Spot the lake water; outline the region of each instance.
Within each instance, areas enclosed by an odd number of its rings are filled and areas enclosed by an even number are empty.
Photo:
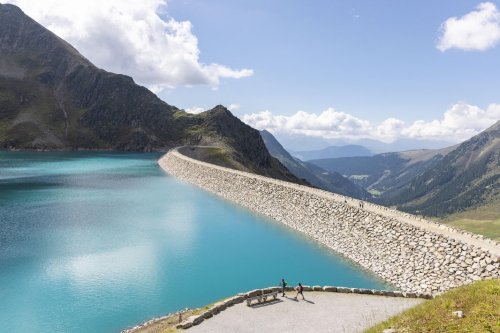
[[[48,153],[0,152],[0,332],[115,332],[153,317],[188,307],[198,307],[242,291],[274,285],[284,276],[290,285],[298,283],[373,288],[387,288],[384,282],[337,256],[332,252],[281,225],[173,178],[162,171],[156,164],[159,154],[119,153]]]

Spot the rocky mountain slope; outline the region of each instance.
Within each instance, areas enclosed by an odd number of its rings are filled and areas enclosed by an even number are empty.
[[[261,135],[268,150],[272,156],[276,158],[292,172],[297,177],[305,180],[312,185],[325,190],[360,199],[368,199],[372,197],[368,192],[361,187],[355,184],[348,179],[336,172],[329,172],[317,166],[300,160],[295,158],[288,153],[276,139],[272,134],[265,130],[261,131]]]
[[[374,195],[379,196],[391,189],[401,187],[412,179],[440,161],[453,147],[437,150],[418,150],[402,152],[379,154],[374,156],[354,157],[312,160],[309,162],[330,171],[336,171],[347,177],[351,180],[369,191]]]
[[[254,172],[292,181],[298,181],[283,166],[268,153],[258,131],[242,123],[221,105],[199,115],[189,114],[164,102],[147,89],[134,83],[133,79],[127,76],[108,72],[95,66],[70,45],[27,16],[17,6],[0,4],[0,149],[29,149],[60,150],[83,149],[146,150],[163,150],[184,144],[215,145],[224,150],[227,158],[234,159]]]
[[[17,7],[10,5],[0,5],[0,146],[4,148],[64,149],[79,148],[91,148],[132,150],[153,149],[172,145],[182,133],[182,126],[178,126],[174,114],[179,110],[163,102],[147,89],[136,85],[130,77],[109,73],[94,66],[67,43],[28,17]],[[196,123],[191,118],[188,123]]]
[[[309,161],[329,171],[336,171],[346,176],[378,197],[379,202],[386,205],[395,205],[404,210],[425,215],[442,217],[451,214],[476,208],[494,202],[498,202],[500,197],[500,121],[488,129],[459,145],[437,150],[421,150],[381,154],[370,157],[358,157],[316,160]]]
[[[443,216],[453,213],[467,210],[481,206],[493,201],[497,202],[500,197],[500,120],[497,123],[479,134],[464,142],[447,154],[444,158],[421,174],[415,177],[404,186],[387,191],[384,196],[384,200],[397,205],[404,210],[434,216]]]

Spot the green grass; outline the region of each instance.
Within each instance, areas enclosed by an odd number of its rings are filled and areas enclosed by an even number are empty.
[[[227,166],[231,164],[231,159],[229,154],[225,149],[217,147],[206,147],[202,148],[198,148],[199,150],[203,150],[204,157],[211,163],[218,164],[218,165]]]
[[[352,175],[347,178],[351,179],[360,180],[364,180],[368,178],[370,176],[368,175]]]
[[[158,322],[139,329],[134,332],[139,333],[167,333],[182,332],[186,330],[181,329],[177,329],[176,326],[178,323],[178,314],[174,314]],[[184,320],[191,316],[200,314],[211,308],[215,303],[223,301],[228,298],[225,298],[200,308],[192,309],[188,310],[182,314],[182,319]]]
[[[193,149],[187,149],[181,150],[181,154],[182,153],[192,158],[212,164],[233,169],[244,171],[248,171],[248,168],[237,162],[234,158],[231,152],[227,148],[217,147],[197,147]]]
[[[500,241],[500,218],[493,220],[488,220],[466,219],[458,219],[448,223],[449,225],[465,230],[478,234],[483,235],[491,239],[495,240]]]
[[[173,118],[176,119],[183,118],[188,118],[194,116],[194,114],[191,114],[184,111],[178,110],[180,111],[175,111],[173,114]]]
[[[488,203],[476,208],[467,211],[454,214],[442,219],[435,219],[440,222],[475,233],[480,234],[495,240],[500,240],[500,196],[496,196],[489,201]]]
[[[209,134],[209,132],[207,128],[201,125],[195,125],[186,129],[185,132],[186,135],[189,136],[205,135]]]
[[[381,191],[374,189],[369,189],[368,192],[373,195],[378,196],[379,196],[383,193]]]
[[[397,328],[399,332],[415,333],[468,332],[474,333],[489,332],[500,332],[500,279],[493,280],[479,281],[473,284],[454,289],[435,298],[406,311],[401,314],[381,323],[364,332],[369,333],[377,333],[389,328]],[[465,316],[465,318],[458,318],[453,316],[452,311],[462,310]]]

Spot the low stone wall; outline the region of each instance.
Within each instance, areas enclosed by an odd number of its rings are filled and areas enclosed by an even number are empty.
[[[281,287],[271,287],[269,288],[253,290],[245,293],[241,293],[214,304],[199,314],[191,316],[186,319],[177,325],[176,328],[186,329],[199,324],[205,320],[210,318],[217,314],[234,305],[242,302],[248,298],[259,296],[281,291]],[[368,289],[353,288],[329,286],[303,286],[305,292],[311,291],[318,292],[326,292],[349,293],[371,295],[394,297],[419,298],[429,299],[433,297],[428,294],[407,293],[399,291],[376,290]],[[285,287],[286,291],[292,291],[295,289],[291,287]]]
[[[370,204],[370,210],[358,207],[346,198],[324,191],[212,165],[187,158],[174,149],[161,158],[159,163],[162,168],[176,177],[196,185],[204,189],[278,221],[309,236],[378,275],[405,292],[434,294],[481,279],[499,277],[499,260],[497,244],[484,242],[485,247],[479,247],[464,240],[464,235],[453,237],[453,233],[449,229],[445,233],[429,231],[439,227],[430,225],[425,228],[421,228],[407,219],[392,212],[386,212],[384,207]],[[478,244],[478,239],[470,238],[473,244]]]
[[[148,330],[151,326],[159,322],[161,322],[168,319],[173,317],[177,317],[181,314],[181,318],[186,312],[190,310],[191,309],[187,308],[186,309],[173,313],[169,313],[165,315],[158,317],[153,318],[146,321],[140,324],[125,329],[120,332],[121,333],[131,333],[144,332]]]
[[[252,297],[259,296],[281,291],[281,287],[270,287],[262,289],[257,289],[235,295],[213,304],[204,309],[197,314],[187,317],[175,327],[179,329],[186,329],[199,324],[205,320],[208,319],[234,305],[241,303],[245,300]],[[320,285],[311,286],[303,285],[304,292],[324,292],[347,293],[382,296],[393,297],[416,298],[431,299],[432,295],[428,294],[408,293],[397,291],[380,290],[331,286],[318,286]],[[147,331],[150,326],[171,316],[186,312],[188,309],[182,311],[149,320],[141,324],[121,331],[121,333],[130,333]],[[289,292],[296,289],[292,287],[286,287],[285,290]]]

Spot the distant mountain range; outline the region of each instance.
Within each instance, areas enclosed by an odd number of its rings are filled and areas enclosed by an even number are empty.
[[[453,148],[446,148],[439,150],[419,150],[403,152],[385,153],[373,156],[336,158],[311,160],[311,163],[330,171],[336,171],[344,175],[357,184],[363,187],[375,195],[379,195],[385,192],[389,189],[402,186],[415,177],[434,165],[444,157]]]
[[[333,158],[343,157],[362,156],[370,156],[374,155],[370,150],[362,146],[358,145],[345,145],[343,146],[330,146],[319,150],[301,151],[289,151],[292,155],[304,161],[312,160],[316,159]]]
[[[360,199],[368,199],[372,196],[365,190],[337,172],[327,171],[313,164],[302,161],[290,155],[274,137],[272,134],[265,130],[260,133],[269,152],[291,171],[297,177],[305,180],[312,185],[325,190]]]
[[[218,106],[208,111],[195,115],[187,113],[162,101],[148,89],[138,85],[128,76],[111,73],[96,67],[69,44],[27,16],[17,6],[0,4],[0,149],[32,149],[55,150],[96,149],[131,150],[138,151],[163,150],[185,144],[218,146],[217,155],[224,154],[218,161],[228,161],[231,166],[236,165],[253,172],[291,181],[300,181],[269,154],[258,131],[243,123],[222,106]]]
[[[351,143],[357,144],[363,146],[367,148],[371,151],[375,153],[395,152],[399,152],[411,150],[432,149],[439,149],[448,147],[454,144],[453,143],[445,141],[428,140],[401,138],[393,142],[387,143],[381,141],[370,139],[360,139]]]
[[[370,157],[351,157],[314,160],[309,162],[331,172],[339,172],[377,197],[377,201],[383,204],[397,206],[401,209],[410,212],[433,216],[443,216],[479,207],[493,201],[497,201],[500,195],[500,121],[488,129],[461,144],[438,150],[418,150],[403,152],[381,154]]]
[[[384,197],[387,202],[398,205],[401,209],[412,212],[418,212],[426,215],[441,216],[478,207],[493,201],[497,202],[500,197],[500,120],[497,123],[484,131],[459,145],[434,165],[415,177],[405,185],[398,188],[394,188],[386,192]],[[500,211],[500,207],[496,208]]]
[[[427,140],[405,139],[399,139],[391,143],[387,143],[380,141],[366,138],[354,140],[355,139],[327,139],[299,134],[289,134],[279,133],[275,135],[276,139],[290,152],[300,152],[321,150],[330,146],[345,146],[349,145],[362,146],[366,149],[375,154],[387,152],[396,152],[421,149],[438,149],[447,147],[452,145],[453,143],[443,141]],[[326,156],[321,158],[327,158]]]

